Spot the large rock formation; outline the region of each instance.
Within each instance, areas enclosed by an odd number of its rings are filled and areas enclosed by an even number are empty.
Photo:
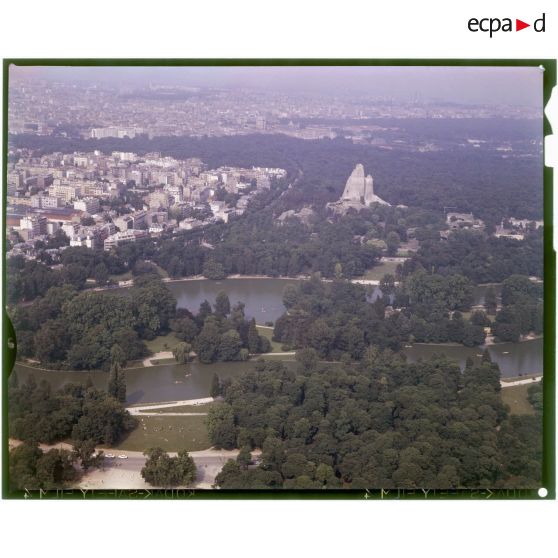
[[[388,205],[389,204],[373,193],[373,179],[371,175],[365,176],[363,164],[357,164],[355,168],[347,180],[345,188],[341,197],[337,202],[328,204],[334,211],[345,213],[350,207],[359,210],[373,203],[378,203]]]

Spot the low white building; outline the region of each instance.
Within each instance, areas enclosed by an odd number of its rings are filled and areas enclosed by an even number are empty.
[[[74,209],[85,212],[91,215],[97,213],[100,209],[100,204],[98,199],[93,197],[86,197],[75,201],[74,200],[73,205]]]
[[[201,221],[197,219],[193,218],[187,218],[179,222],[179,229],[184,230],[191,230],[197,228],[202,227],[204,223]]]
[[[149,233],[147,230],[141,230],[129,229],[124,231],[114,233],[114,234],[107,237],[104,241],[104,250],[109,250],[114,247],[118,246],[120,243],[127,242],[133,242],[141,238],[147,237]]]

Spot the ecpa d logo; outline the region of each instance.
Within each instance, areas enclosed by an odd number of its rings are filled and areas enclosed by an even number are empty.
[[[532,25],[516,18],[514,27],[512,18],[480,18],[482,19],[472,18],[468,20],[468,29],[472,32],[488,32],[491,39],[493,34],[499,32],[507,32],[520,31],[529,27],[532,27],[535,32],[545,32],[545,13],[543,13],[541,17],[535,20]]]

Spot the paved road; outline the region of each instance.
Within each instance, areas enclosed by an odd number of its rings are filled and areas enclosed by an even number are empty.
[[[267,356],[279,356],[296,355],[296,351],[291,351],[287,352],[277,352],[259,353],[251,354],[250,356],[258,357]]]
[[[133,413],[138,416],[147,417],[156,416],[160,417],[179,416],[207,416],[208,413],[204,412],[197,413],[195,412],[143,412],[139,413]]]
[[[190,405],[194,406],[213,402],[215,398],[208,397],[202,398],[176,401],[161,403],[152,403],[139,406],[127,407],[127,410],[133,415],[140,415],[145,416],[144,411],[150,411],[160,409],[170,408]]]
[[[143,364],[145,367],[149,367],[154,366],[152,362],[150,361],[155,360],[170,359],[174,357],[172,351],[160,351],[150,356],[143,360]]]
[[[123,451],[118,451],[118,455],[126,455],[128,459],[111,458],[105,458],[103,468],[99,470],[94,469],[84,476],[80,483],[80,488],[97,489],[153,488],[141,478],[141,470],[145,463],[146,457],[139,452]],[[204,450],[190,453],[197,467],[197,475],[194,487],[198,488],[211,489],[215,481],[215,478],[228,459],[234,459],[238,454],[238,450],[227,451],[223,450]],[[176,456],[176,453],[169,452],[169,456]],[[261,453],[256,450],[252,455]]]
[[[364,279],[350,279],[350,282],[355,284],[368,285],[378,286],[380,284],[380,280]]]
[[[531,377],[533,378],[528,378],[520,380],[512,381],[508,381],[508,382],[501,380],[501,387],[503,388],[521,385],[530,384],[538,382],[542,380],[543,376],[541,375],[542,376]]]
[[[112,448],[97,448],[97,452],[102,450],[105,454],[126,455],[126,460],[115,457],[111,459],[105,457],[102,469],[92,469],[80,480],[79,487],[90,489],[121,489],[152,488],[141,476],[141,470],[145,463],[146,459],[142,452],[134,451],[125,451]],[[197,468],[196,488],[210,489],[215,482],[215,478],[228,459],[236,459],[240,450],[224,450],[209,449],[189,452],[195,463]],[[53,445],[40,444],[41,449],[47,451],[54,448],[71,450],[72,446],[64,441]],[[9,439],[10,448],[20,445],[20,441]],[[254,450],[251,455],[256,456],[261,454],[261,450]],[[177,452],[167,452],[171,456],[176,456]]]

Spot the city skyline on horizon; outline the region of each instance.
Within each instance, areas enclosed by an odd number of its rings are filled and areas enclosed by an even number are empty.
[[[543,70],[536,67],[498,67],[408,66],[187,66],[180,67],[145,66],[20,66],[10,65],[10,76],[21,79],[34,78],[57,81],[73,81],[77,83],[96,82],[103,85],[110,84],[116,87],[142,87],[153,84],[182,87],[262,90],[289,95],[313,95],[346,98],[384,98],[399,102],[419,101],[479,105],[501,105],[524,106],[542,108],[543,98]]]

